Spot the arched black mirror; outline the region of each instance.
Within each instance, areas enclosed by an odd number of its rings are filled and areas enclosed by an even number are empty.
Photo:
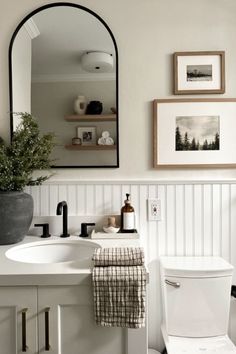
[[[28,112],[37,118],[41,132],[55,132],[57,145],[54,150],[52,158],[55,162],[55,167],[119,167],[118,101],[118,54],[116,42],[110,29],[101,17],[85,7],[70,3],[54,3],[37,9],[24,18],[15,30],[10,43],[9,54],[11,131],[13,133],[19,123],[18,116],[13,112]]]

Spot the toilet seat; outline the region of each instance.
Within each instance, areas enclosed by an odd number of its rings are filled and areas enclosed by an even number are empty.
[[[236,354],[236,348],[232,342],[227,335],[222,336],[203,338],[191,338],[171,336],[166,336],[165,340],[165,344],[167,349],[168,354]]]

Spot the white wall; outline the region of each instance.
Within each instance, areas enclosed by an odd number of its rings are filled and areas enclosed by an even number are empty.
[[[221,49],[226,51],[226,93],[223,97],[234,97],[236,90],[235,70],[236,54],[235,46],[236,26],[235,20],[236,8],[236,0],[177,0],[119,0],[101,0],[96,2],[92,0],[82,0],[77,3],[88,7],[96,12],[105,20],[112,30],[115,36],[119,50],[120,108],[120,157],[121,165],[120,169],[110,170],[74,170],[61,170],[52,178],[57,180],[74,179],[100,179],[107,178],[111,179],[128,178],[168,178],[170,174],[169,170],[156,171],[152,169],[152,108],[151,101],[155,98],[165,98],[171,96],[172,86],[172,75],[171,54],[176,51],[193,50],[214,50]],[[14,0],[1,3],[0,21],[1,25],[0,58],[1,84],[0,97],[0,133],[7,138],[9,131],[8,78],[8,61],[7,54],[10,38],[17,24],[24,16],[37,7],[54,1],[40,1],[26,0],[21,1]],[[179,170],[170,172],[174,178],[207,178],[236,177],[236,169],[198,170]]]

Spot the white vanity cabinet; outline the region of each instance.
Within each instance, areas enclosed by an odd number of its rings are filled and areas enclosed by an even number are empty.
[[[108,328],[97,326],[94,321],[91,286],[79,285],[81,286],[47,286],[38,288],[38,307],[39,329],[39,353],[48,354],[112,354],[123,354],[126,352],[125,347],[125,330],[120,328]],[[45,308],[48,312],[49,322],[49,336],[50,351],[45,351]]]
[[[23,353],[27,351],[28,354],[34,354],[38,353],[37,332],[37,287],[0,287],[0,354],[10,354]]]
[[[80,255],[80,259],[75,261],[47,263],[29,263],[9,258],[9,252],[13,245],[0,246],[0,354],[59,354],[147,354],[147,328],[134,329],[102,327],[95,324],[94,314],[92,280],[90,267],[87,263],[86,252]],[[36,236],[26,236],[21,245],[17,245],[21,251],[32,246],[32,242],[41,247],[43,242],[47,251],[47,246],[64,245],[67,250],[69,245],[74,250],[76,244],[81,244],[77,236],[71,236],[70,242],[62,240],[55,236],[48,240],[39,241]],[[113,241],[112,245],[116,247],[135,247],[140,245],[138,240],[124,239]],[[110,247],[110,240],[95,240],[102,247]],[[89,245],[91,241],[87,240],[82,246]],[[54,257],[55,247],[52,252]],[[31,259],[33,254],[29,252]]]
[[[79,285],[81,286],[50,286],[28,287],[0,287],[0,354],[9,354],[24,353],[25,349],[27,354],[94,354],[122,354],[126,353],[125,330],[120,328],[108,328],[97,326],[94,322],[91,286]],[[24,348],[24,330],[25,334],[27,348]]]

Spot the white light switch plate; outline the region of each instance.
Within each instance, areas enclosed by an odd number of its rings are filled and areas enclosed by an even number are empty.
[[[161,203],[160,199],[154,198],[149,198],[148,201],[148,220],[151,221],[157,221],[161,220]]]

